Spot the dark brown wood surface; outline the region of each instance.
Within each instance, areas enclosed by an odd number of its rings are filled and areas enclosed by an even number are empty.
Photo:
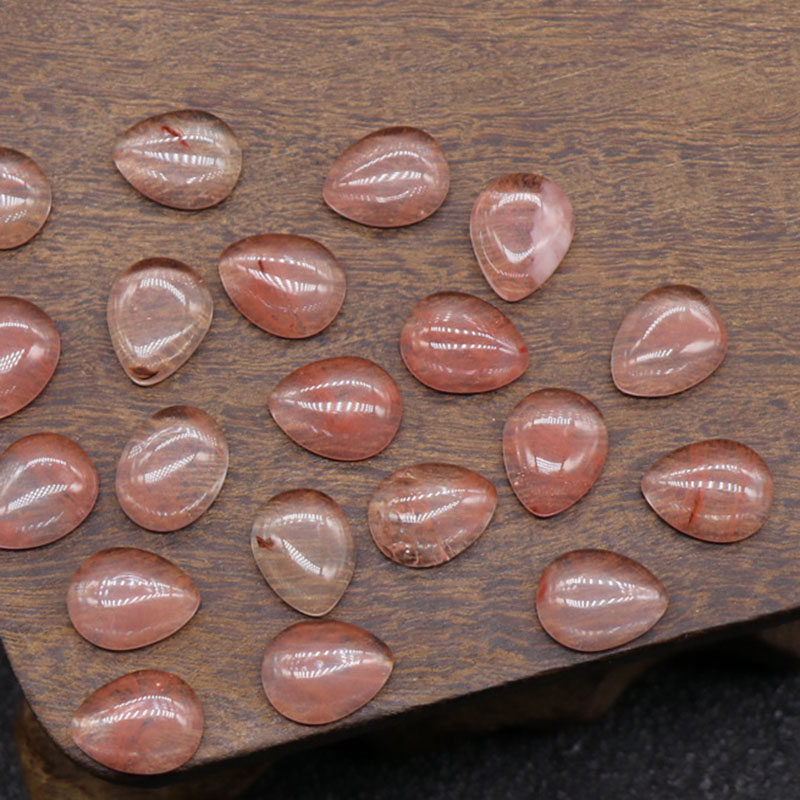
[[[267,588],[249,553],[249,526],[257,508],[276,492],[304,486],[324,490],[342,504],[353,522],[359,552],[354,582],[331,617],[361,624],[388,642],[398,658],[394,676],[370,706],[331,728],[342,731],[440,701],[604,658],[571,653],[551,641],[538,625],[532,604],[538,575],[551,558],[573,547],[600,546],[637,558],[662,579],[673,601],[664,619],[630,651],[800,608],[800,376],[797,333],[800,290],[800,11],[795,1],[707,3],[679,2],[297,2],[6,0],[0,9],[0,143],[33,155],[53,182],[53,214],[41,234],[20,250],[0,253],[0,292],[23,295],[49,311],[63,335],[63,357],[53,381],[34,405],[0,423],[0,444],[42,429],[72,435],[94,457],[101,476],[101,499],[88,521],[67,539],[36,551],[0,553],[0,623],[5,646],[31,706],[55,740],[81,759],[67,734],[71,713],[89,691],[126,671],[150,666],[175,671],[195,687],[208,712],[205,737],[192,766],[326,734],[282,719],[265,700],[258,675],[268,639],[299,617]],[[116,460],[135,424],[173,402],[196,404],[216,417],[228,434],[232,466],[218,501],[197,523],[180,532],[160,536],[138,529],[120,510],[112,490]],[[332,463],[299,449],[278,430],[265,407],[268,390],[288,371],[310,360],[344,353],[372,357],[392,373],[404,394],[405,414],[399,435],[385,453],[363,463]],[[123,655],[97,650],[71,629],[64,606],[68,578],[83,558],[112,544],[141,546],[171,558],[193,576],[204,595],[201,610],[185,630],[157,645]],[[646,507],[638,482],[652,461],[678,445],[713,436],[736,438],[757,449],[774,471],[777,497],[770,519],[755,538],[719,547],[690,539],[667,527]],[[475,545],[447,566],[413,572],[386,560],[370,542],[365,505],[378,480],[402,465],[425,460],[448,460],[487,474],[499,488],[500,502],[495,521]],[[578,505],[546,522],[530,516],[511,494],[500,459],[504,417],[527,392],[556,385],[583,392],[602,409],[610,429],[610,454],[598,483]],[[225,246],[246,235],[275,230],[310,235],[336,252],[350,281],[342,313],[327,331],[307,341],[283,341],[259,331],[234,310],[218,282],[217,258]],[[470,291],[504,309],[524,334],[533,356],[526,376],[500,391],[473,397],[443,396],[422,386],[404,369],[398,350],[399,329],[416,299],[441,288]],[[728,324],[731,350],[717,374],[683,395],[651,401],[622,396],[609,379],[609,349],[623,313],[642,293],[664,282],[689,282],[708,292]],[[176,375],[152,389],[133,386],[115,359],[105,322],[106,295],[118,271],[146,256],[174,257],[195,266],[211,285],[216,313],[208,338]],[[578,232],[563,265],[537,294],[513,306],[494,297],[475,264],[467,223],[476,194],[491,178],[508,171],[540,171],[558,182],[572,199]],[[114,137],[145,115],[188,106],[213,111],[232,125],[244,148],[243,176],[231,197],[218,207],[192,214],[163,208],[139,196],[115,171],[110,156]],[[336,216],[321,203],[326,168],[347,144],[379,126],[417,124],[439,139],[452,165],[452,189],[440,212],[410,229],[370,230]]]

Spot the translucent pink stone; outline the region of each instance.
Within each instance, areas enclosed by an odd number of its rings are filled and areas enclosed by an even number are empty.
[[[328,326],[338,314],[346,294],[346,276],[333,253],[321,244],[307,237],[288,234],[264,234],[249,237],[231,245],[221,254],[219,272],[224,288],[238,310],[254,324],[270,333],[287,338],[303,338],[315,335]]]
[[[145,669],[124,675],[99,688],[86,699],[73,715],[70,733],[77,746],[95,761],[117,771],[140,775],[160,774],[177,769],[194,755],[202,739],[204,724],[203,708],[196,694],[188,684],[176,675],[159,670]]]
[[[123,272],[113,284],[108,301],[107,320],[113,346],[125,372],[133,382],[143,386],[151,386],[166,379],[188,360],[203,340],[212,322],[213,306],[211,295],[205,283],[196,271],[182,262],[166,258],[148,258],[134,264]]]
[[[574,217],[570,201],[557,184],[542,176],[522,173],[514,173],[497,178],[481,192],[473,208],[470,223],[470,232],[474,251],[480,267],[491,287],[505,301],[518,301],[536,291],[556,270],[569,248],[574,232]]]
[[[109,650],[122,651],[143,647],[168,637],[184,626],[194,615],[200,604],[200,592],[190,577],[172,562],[152,552],[128,547],[117,547],[101,551],[84,560],[71,579],[67,594],[67,608],[72,623],[78,632],[93,644]]]
[[[52,320],[42,309],[26,300],[11,296],[0,296],[0,329],[2,333],[0,340],[0,418],[7,417],[31,403],[44,389],[54,374],[60,355],[60,336]]]
[[[364,629],[348,623],[327,620],[300,622],[282,631],[267,646],[262,663],[262,684],[268,699],[277,711],[291,720],[308,725],[319,725],[333,722],[353,713],[373,699],[390,677],[394,663],[392,652],[382,641]]]
[[[11,444],[0,456],[0,549],[25,549],[45,545],[64,537],[80,525],[95,505],[99,488],[98,474],[90,458],[80,446],[67,437],[53,433],[40,433],[24,437]]]
[[[51,190],[49,182],[43,172],[35,161],[26,155],[10,148],[0,147],[0,250],[16,248],[29,241],[44,225],[49,215],[51,207]]]
[[[569,552],[553,560],[543,572],[538,585],[536,608],[540,622],[547,633],[562,645],[579,651],[594,652],[621,646],[643,635],[657,623],[668,607],[668,596],[662,584],[651,572],[637,562],[625,556],[605,550],[588,549]]]
[[[478,297],[458,292],[441,292],[429,296],[417,303],[401,332],[400,347],[402,357],[408,368],[421,382],[439,391],[457,393],[471,393],[489,391],[505,386],[518,378],[528,366],[528,350],[517,328],[503,313]]]
[[[126,180],[145,196],[163,205],[186,210],[200,209],[215,205],[225,199],[235,186],[241,170],[242,156],[239,143],[229,126],[219,118],[205,111],[188,109],[156,115],[138,122],[122,135],[115,145],[113,157],[117,167]]]
[[[197,520],[213,503],[222,487],[228,469],[228,448],[223,431],[212,417],[200,409],[189,406],[172,406],[157,412],[136,429],[124,449],[118,463],[116,478],[116,494],[122,509],[135,523],[148,530],[163,532],[178,530]]]
[[[443,203],[449,188],[449,167],[443,151],[434,138],[424,131],[413,127],[401,126],[378,130],[360,139],[345,150],[334,163],[325,182],[323,194],[326,203],[335,211],[345,217],[365,225],[380,227],[392,227],[409,225],[421,221],[435,212]]]

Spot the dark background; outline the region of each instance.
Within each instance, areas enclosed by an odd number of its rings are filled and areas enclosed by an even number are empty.
[[[266,774],[242,800],[485,800],[669,800],[673,799],[792,800],[800,796],[800,675],[790,666],[764,666],[719,653],[703,653],[682,657],[652,669],[628,690],[612,711],[596,722],[562,727],[546,732],[515,730],[443,742],[439,748],[422,752],[374,753],[362,739],[289,757]],[[0,651],[0,788],[1,800],[22,800],[26,798],[10,730],[19,691],[4,655]]]

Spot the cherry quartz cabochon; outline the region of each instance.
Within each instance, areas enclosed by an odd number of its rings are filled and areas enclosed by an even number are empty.
[[[26,243],[42,228],[50,212],[52,198],[50,184],[42,170],[34,160],[26,155],[10,148],[0,147],[0,250],[11,249]]]
[[[348,356],[326,359],[302,366],[283,379],[269,396],[269,409],[275,421],[288,436],[298,444],[314,453],[334,460],[351,461],[366,459],[380,452],[388,446],[398,431],[402,414],[402,399],[398,388],[392,377],[378,365],[366,359]]]
[[[282,631],[267,645],[262,664],[262,685],[269,701],[279,713],[296,722],[309,725],[320,725],[330,723],[352,714],[373,699],[390,677],[394,664],[393,653],[381,640],[359,627],[343,621],[302,621]]]
[[[235,186],[241,170],[242,158],[241,148],[234,133],[224,121],[205,111],[187,109],[152,116],[135,124],[118,139],[113,152],[114,161],[120,172],[131,185],[148,198],[166,206],[187,210],[203,209],[217,204],[226,198]]]
[[[547,388],[530,394],[516,406],[506,421],[503,432],[503,457],[508,478],[517,497],[530,512],[541,517],[553,516],[567,509],[587,493],[600,474],[608,452],[608,434],[603,416],[594,404],[580,394],[563,389]]]
[[[643,635],[657,623],[668,607],[668,596],[661,582],[641,564],[625,556],[605,550],[586,549],[569,552],[558,557],[547,566],[539,580],[536,603],[538,618],[546,632],[562,645],[582,652],[594,652],[621,646]]]
[[[0,549],[24,549],[42,546],[62,538],[79,526],[92,510],[98,497],[99,485],[98,473],[91,459],[81,447],[69,438],[55,433],[40,433],[24,437],[11,444],[0,456]]]
[[[224,433],[212,417],[200,409],[189,406],[171,406],[155,413],[137,428],[126,445],[119,459],[116,476],[116,494],[122,509],[137,524],[151,531],[166,532],[180,529],[195,521],[211,506],[221,489],[227,472],[229,455]]]
[[[421,382],[438,391],[456,393],[473,393],[493,390],[514,382],[528,367],[528,350],[518,330],[506,316],[492,305],[475,296],[457,292],[441,292],[426,297],[415,306],[401,333],[400,343],[401,355],[410,372]]]
[[[130,650],[157,642],[171,635],[184,626],[195,614],[200,604],[200,592],[190,577],[170,561],[152,552],[130,547],[115,547],[98,552],[84,560],[71,579],[67,593],[67,608],[72,625],[87,640],[102,648],[118,651]]]
[[[168,377],[190,358],[208,332],[213,316],[213,302],[206,284],[195,270],[180,261],[167,258],[147,258],[132,265],[115,280],[110,293],[107,310],[108,327],[116,354],[125,372],[133,382],[143,386],[154,385]]]
[[[365,225],[377,227],[393,227],[409,225],[420,221],[431,215],[442,205],[449,189],[449,166],[439,143],[426,132],[413,127],[401,126],[378,130],[360,139],[345,150],[334,163],[324,184],[323,195],[325,202],[340,215]]]
[[[369,526],[374,541],[383,554],[399,564],[410,567],[429,567],[445,563],[458,555],[478,539],[490,523],[498,502],[496,489],[490,481],[472,470],[448,464],[426,463],[401,469],[382,481],[370,500],[368,511]]]
[[[715,439],[691,444],[673,451],[657,461],[643,477],[641,485],[643,495],[655,512],[672,527],[695,538],[710,542],[735,542],[751,536],[761,528],[768,517],[774,494],[773,478],[767,465],[755,451],[740,442],[722,439]]]
[[[480,268],[492,289],[505,301],[519,301],[534,292],[553,274],[569,249],[574,233],[574,215],[569,199],[559,186],[543,176],[515,172],[495,179],[479,195],[474,205],[470,220],[470,234],[474,251]]]
[[[611,359],[611,367],[614,383],[623,393],[643,397],[659,397],[679,393],[701,382],[717,369],[724,359],[728,341],[727,332],[723,320],[705,295],[693,286],[671,285],[657,288],[644,295],[625,316],[614,340]]]
[[[0,296],[0,329],[2,333],[0,340],[0,418],[7,417],[31,403],[43,390],[53,376],[60,357],[60,337],[55,325],[48,315],[36,305],[21,298],[9,296]]]
[[[226,292],[238,310],[250,321],[267,332],[286,338],[304,338],[317,334],[331,323],[341,308],[346,292],[346,276],[333,253],[321,244],[307,237],[290,234],[262,234],[246,238],[231,245],[222,253],[219,264],[220,277]]]
[[[300,612],[312,616],[321,616],[332,610],[344,593],[353,575],[356,557],[355,545],[349,521],[339,505],[327,495],[315,490],[299,489],[277,494],[259,511],[252,526],[251,545],[254,558],[266,581],[281,599]]]
[[[140,775],[162,774],[178,768],[190,759],[197,749],[203,736],[204,716],[202,705],[192,688],[178,676],[160,670],[146,669],[124,675],[99,688],[82,703],[72,718],[71,735],[78,747],[97,762],[117,771]]]

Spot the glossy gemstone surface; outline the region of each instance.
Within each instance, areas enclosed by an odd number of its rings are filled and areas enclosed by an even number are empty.
[[[458,555],[478,539],[490,523],[497,505],[497,492],[492,483],[476,472],[459,466],[435,463],[424,463],[401,469],[382,481],[370,500],[368,508],[369,527],[374,541],[383,554],[399,564],[410,567],[430,567],[445,563]]]
[[[258,513],[252,527],[251,545],[254,558],[265,579],[279,597],[298,611],[311,616],[323,616],[337,604],[350,582],[355,566],[355,544],[347,517],[337,503],[325,494],[313,490],[301,489],[284,492],[272,498]]]
[[[311,363],[292,372],[275,387],[269,398],[269,409],[275,421],[293,441],[314,453],[334,460],[353,461],[369,458],[386,448],[397,433],[402,415],[402,401],[397,385],[388,373],[372,361],[357,357],[337,357]]]
[[[328,326],[338,314],[346,294],[346,276],[335,256],[323,245],[307,237],[288,234],[263,234],[246,238],[229,246],[220,256],[219,271],[224,288],[237,309],[250,321],[267,332],[286,338],[303,338],[315,335]]]
[[[554,272],[566,254],[574,235],[574,218],[571,203],[559,186],[552,181],[539,175],[515,173],[496,178],[479,195],[472,211],[470,222],[470,232],[473,248],[479,265],[490,286],[505,301],[518,301],[536,291]]]
[[[188,525],[200,517],[212,504],[222,487],[228,469],[228,447],[223,432],[214,419],[202,410],[189,406],[171,406],[156,413],[137,428],[123,450],[118,464],[116,478],[116,494],[122,509],[137,524],[146,529],[159,532],[173,531]]]
[[[773,479],[767,465],[754,450],[734,440],[715,439],[691,444],[673,451],[656,462],[643,477],[641,486],[643,494],[648,503],[663,520],[678,530],[695,538],[710,542],[735,542],[749,537],[761,528],[768,516],[774,493]]]
[[[595,405],[581,395],[567,390],[548,388],[530,394],[517,405],[505,423],[503,435],[503,453],[506,471],[513,490],[524,506],[536,516],[549,517],[564,511],[586,494],[601,472],[608,451],[608,435],[604,419]]]
[[[210,326],[213,314],[213,302],[206,284],[195,270],[180,261],[166,258],[148,258],[134,264],[123,272],[113,284],[108,301],[107,318],[111,340],[122,367],[133,382],[143,386],[155,385],[172,374],[187,361],[202,341]]]
[[[671,285],[657,288],[644,295],[626,315],[615,337],[611,359],[612,376],[617,388],[624,393],[641,397],[659,397],[681,392],[701,382],[717,369],[726,354],[728,338],[724,322],[706,296],[696,288],[683,285]]]
[[[158,670],[146,669],[124,675],[99,688],[84,701],[73,716],[70,733],[76,745],[94,760],[112,769],[130,774],[147,775],[165,773],[180,767],[194,755],[202,739],[204,723],[203,708],[196,694],[188,684],[174,674]]]
[[[415,306],[410,317],[402,329],[400,343],[401,354],[410,372],[425,385],[442,392],[467,393],[490,391],[506,385],[517,379],[528,366],[528,351],[519,331],[503,313],[478,297],[458,292],[443,292],[427,296]]]
[[[539,581],[536,604],[539,620],[546,632],[562,645],[579,651],[594,652],[617,647],[636,639],[652,628],[664,614],[668,605],[668,596],[662,584],[650,571],[632,559],[606,550],[585,549],[570,552],[558,557],[547,566]]]
[[[225,122],[208,112],[190,109],[161,114],[140,121],[123,134],[115,145],[113,156],[117,168],[129,183],[145,196],[163,205],[186,210],[196,210],[216,205],[228,196],[237,182],[241,169],[242,157],[241,148],[233,132]]]
[[[435,212],[443,203],[449,188],[449,166],[439,143],[426,132],[413,127],[401,126],[378,130],[360,139],[345,150],[334,163],[324,185],[323,196],[326,203],[340,215],[365,225],[377,227],[393,227],[409,225],[421,221]]]
[[[364,629],[348,623],[333,621],[303,621],[283,630],[267,645],[262,664],[262,684],[267,697],[276,710],[284,716],[301,724],[318,725],[333,722],[353,713],[373,699],[387,681],[393,669],[394,659],[391,651],[383,642]]]
[[[53,433],[40,433],[24,437],[11,444],[0,456],[0,549],[23,549],[41,546],[55,541],[70,533],[89,515],[97,500],[99,485],[97,472],[90,458],[82,448],[69,438]]]
[[[50,184],[43,172],[35,161],[24,154],[9,148],[0,147],[0,250],[15,248],[29,241],[43,226],[50,212],[52,198]]]
[[[60,336],[53,322],[48,315],[37,306],[21,298],[10,296],[0,296],[0,328],[2,332],[0,339],[0,418],[7,417],[31,403],[43,390],[53,376],[60,357]]]
[[[170,561],[152,552],[128,547],[117,547],[101,551],[84,560],[71,579],[67,594],[67,608],[72,624],[85,639],[102,648],[119,651],[135,649],[160,641],[183,627],[194,615],[200,605],[200,592],[190,577]]]

